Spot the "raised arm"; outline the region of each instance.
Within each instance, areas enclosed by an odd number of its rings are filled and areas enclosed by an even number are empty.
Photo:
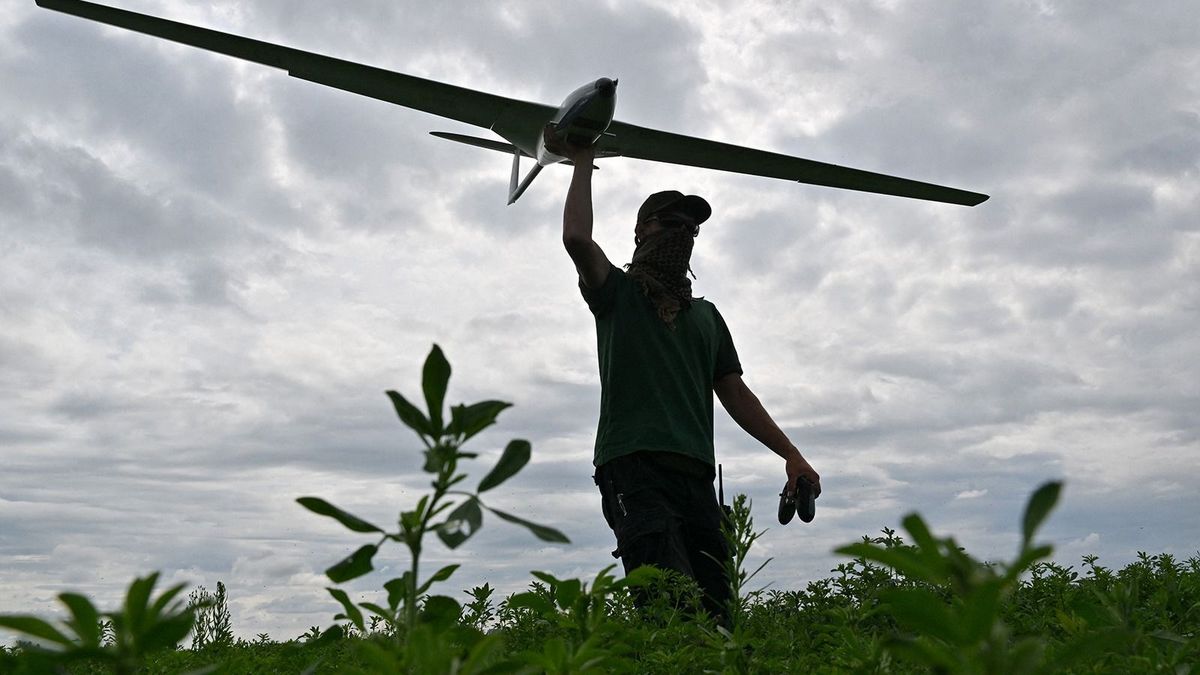
[[[570,159],[574,164],[573,173],[564,208],[563,223],[563,244],[572,260],[584,285],[590,288],[597,288],[604,283],[611,268],[611,264],[599,245],[592,239],[593,219],[591,184],[595,148],[563,144],[551,135],[551,127],[546,127],[546,143],[551,152]]]
[[[714,382],[714,390],[722,405],[738,425],[753,437],[785,460],[789,490],[794,490],[796,480],[802,476],[815,487],[815,493],[819,494],[821,489],[819,475],[791,442],[766,411],[757,397],[749,388],[739,374],[732,373],[722,377]]]

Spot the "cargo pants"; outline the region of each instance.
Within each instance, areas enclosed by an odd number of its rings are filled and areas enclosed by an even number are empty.
[[[723,562],[729,557],[728,546],[721,531],[725,514],[716,498],[713,483],[713,468],[702,461],[674,453],[642,451],[619,457],[597,467],[594,479],[601,493],[603,515],[616,536],[617,550],[612,554],[621,559],[626,573],[644,565],[652,565],[684,574],[695,579],[702,591],[705,609],[722,624],[728,624],[729,582]]]

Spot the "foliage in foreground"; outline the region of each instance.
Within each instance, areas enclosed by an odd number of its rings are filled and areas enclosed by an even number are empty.
[[[734,556],[728,561],[733,597],[729,625],[719,625],[702,611],[698,589],[691,581],[645,568],[618,580],[607,567],[589,582],[537,572],[529,591],[495,602],[488,584],[467,591],[469,603],[427,592],[450,577],[458,566],[447,566],[421,581],[419,563],[426,534],[433,533],[450,549],[463,544],[481,527],[483,510],[527,529],[543,541],[567,542],[560,532],[487,507],[479,496],[516,474],[529,461],[529,443],[513,440],[473,492],[453,489],[465,480],[458,463],[476,457],[460,448],[509,405],[495,400],[442,410],[450,368],[436,345],[424,364],[422,387],[428,410],[420,411],[397,392],[388,393],[401,420],[421,437],[433,491],[399,517],[399,531],[391,533],[313,496],[299,499],[301,505],[352,530],[379,537],[325,572],[334,584],[368,574],[378,546],[393,540],[409,548],[412,566],[404,575],[383,584],[386,603],[354,602],[339,588],[328,589],[341,607],[333,625],[280,644],[261,634],[252,642],[233,637],[223,583],[215,595],[198,588],[186,605],[176,600],[182,585],[153,596],[157,573],[133,581],[121,610],[101,614],[88,597],[68,592],[58,596],[71,616],[59,625],[32,616],[0,616],[0,626],[39,640],[0,650],[0,673],[264,672],[567,673],[584,672],[694,673],[869,672],[889,673],[1200,672],[1200,556],[1181,562],[1168,555],[1145,556],[1117,572],[1101,567],[1092,556],[1084,557],[1084,572],[1046,562],[1053,547],[1033,541],[1037,531],[1057,503],[1062,484],[1048,482],[1032,494],[1021,522],[1021,544],[1012,562],[992,565],[973,558],[950,537],[937,537],[917,513],[902,520],[910,544],[891,530],[837,550],[850,558],[829,577],[794,591],[749,591],[745,564],[757,534],[744,495],[735,499],[727,533]],[[191,650],[177,646],[191,631]]]
[[[779,673],[784,672],[974,673],[1001,672],[978,651],[964,650],[960,663],[936,667],[911,646],[913,640],[945,640],[934,631],[921,632],[906,624],[905,611],[888,602],[896,592],[922,587],[944,599],[940,613],[963,611],[951,589],[925,585],[891,567],[860,557],[838,566],[833,576],[808,584],[804,590],[753,591],[745,599],[740,646],[732,644],[711,621],[688,616],[700,606],[696,587],[669,577],[650,581],[659,592],[653,605],[640,612],[634,607],[628,587],[617,587],[607,570],[589,582],[539,574],[529,591],[496,601],[490,587],[481,586],[464,593],[469,599],[457,621],[463,630],[477,630],[501,643],[492,657],[494,666],[507,663],[531,673],[601,672],[678,673],[723,672]],[[1080,570],[1045,562],[1035,563],[990,615],[1010,636],[1001,651],[1020,651],[1029,640],[1039,644],[1041,663],[1021,672],[1110,673],[1195,673],[1200,662],[1200,556],[1181,561],[1169,555],[1145,555],[1120,570],[1107,569],[1089,555]],[[144,673],[181,673],[212,667],[215,673],[274,672],[376,672],[365,651],[392,639],[383,630],[321,639],[329,633],[314,627],[307,635],[279,644],[266,636],[196,649],[159,650],[146,654]],[[0,651],[0,673],[51,673],[31,648]],[[884,550],[917,551],[890,529],[866,541]],[[71,661],[68,673],[113,673],[110,660]]]

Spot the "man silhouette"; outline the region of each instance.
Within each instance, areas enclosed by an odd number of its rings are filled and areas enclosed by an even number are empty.
[[[593,218],[591,188],[594,148],[565,144],[546,129],[547,148],[575,164],[563,215],[563,243],[577,270],[580,290],[595,319],[602,392],[594,459],[605,519],[615,534],[625,573],[646,564],[673,570],[694,578],[702,589],[706,610],[726,622],[730,588],[723,564],[729,553],[721,531],[723,514],[714,492],[715,463],[712,396],[714,392],[732,418],[748,433],[785,460],[788,490],[795,490],[797,480],[807,480],[819,495],[819,475],[778,427],[743,380],[740,362],[724,320],[711,302],[691,296],[690,255],[700,226],[712,213],[706,200],[670,190],[650,195],[639,209],[634,229],[636,249],[625,271],[614,266],[592,236]]]

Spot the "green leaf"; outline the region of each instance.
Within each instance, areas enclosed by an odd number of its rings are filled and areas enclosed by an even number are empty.
[[[957,650],[941,642],[921,638],[915,639],[898,637],[894,637],[887,640],[886,644],[888,651],[892,651],[901,656],[925,665],[925,672],[940,673],[949,673],[972,672],[963,667],[962,658]]]
[[[1051,481],[1038,488],[1031,497],[1026,507],[1022,525],[1023,541],[1022,548],[1027,548],[1036,531],[1058,501],[1063,484],[1061,481]]]
[[[651,565],[644,565],[628,573],[620,580],[614,583],[614,586],[636,587],[649,586],[658,582],[663,577],[663,571],[660,569]],[[604,569],[612,569],[615,565]],[[600,577],[598,575],[597,580],[597,586]]]
[[[60,601],[69,609],[72,615],[72,619],[68,624],[80,639],[84,647],[100,647],[101,631],[99,625],[99,613],[89,598],[80,594],[72,593],[63,593],[58,596]]]
[[[547,670],[553,672],[570,672],[568,665],[567,647],[563,638],[556,638],[546,642],[543,647],[543,653],[544,663],[550,666]]]
[[[447,596],[430,596],[424,603],[420,616],[421,622],[431,625],[440,632],[456,623],[461,613],[461,605],[454,599]]]
[[[511,403],[493,400],[489,400],[466,406],[460,405],[452,408],[452,421],[449,431],[454,434],[461,434],[464,440],[469,439],[494,423],[496,418],[504,409],[511,407]]]
[[[591,595],[598,597],[606,597],[615,586],[615,578],[609,573],[616,565],[610,565],[600,571],[593,580],[591,587]]]
[[[150,608],[150,619],[155,620],[166,610],[169,603],[177,596],[181,593],[187,584],[179,584],[166,590],[154,601]],[[179,613],[177,607],[172,613]]]
[[[474,498],[469,498],[452,511],[444,522],[436,526],[435,530],[438,536],[448,548],[455,549],[463,543],[481,528],[482,520],[482,513],[478,501]]]
[[[520,526],[524,527],[541,540],[553,543],[562,543],[569,544],[570,540],[562,533],[556,529],[550,527],[537,524],[489,507],[485,507],[499,518]]]
[[[515,609],[525,608],[530,610],[541,616],[546,617],[554,616],[557,610],[553,604],[546,598],[539,594],[532,592],[523,592],[512,596],[507,599],[505,603],[507,607]]]
[[[885,548],[864,542],[860,542],[838,548],[833,552],[876,562],[891,568],[911,579],[929,581],[935,583],[941,580],[941,576],[937,570],[931,569],[917,551],[901,548]]]
[[[428,437],[434,435],[431,423],[421,411],[409,402],[400,394],[392,389],[386,392],[392,402],[397,414],[403,423],[423,437]]]
[[[352,531],[364,533],[374,532],[379,533],[385,533],[382,529],[334,506],[325,500],[315,497],[301,497],[296,500],[300,505],[317,514],[333,518]]]
[[[456,448],[448,445],[437,444],[424,452],[425,456],[425,463],[422,469],[428,473],[439,473],[446,464],[456,458]]]
[[[343,607],[345,611],[344,615],[335,616],[335,621],[339,618],[345,618],[351,621],[356,628],[365,635],[366,631],[362,613],[349,598],[347,593],[337,588],[325,588],[335,600],[336,599]]]
[[[411,571],[405,571],[401,577],[395,578],[387,582],[383,586],[388,593],[388,604],[394,610],[400,606],[406,596],[409,586],[409,580],[412,575]]]
[[[435,583],[447,580],[460,566],[459,564],[453,564],[444,567],[439,570],[416,590],[418,595],[422,595]]]
[[[1189,644],[1189,640],[1179,635],[1166,630],[1157,630],[1150,633],[1150,636],[1162,641],[1171,642],[1180,645],[1185,645]]]
[[[890,612],[899,624],[919,634],[938,638],[952,644],[962,644],[962,637],[961,627],[949,611],[948,606],[940,599],[925,589],[894,589],[881,593],[881,597],[888,603]]]
[[[1017,580],[1021,574],[1030,568],[1040,560],[1049,557],[1053,552],[1053,546],[1049,545],[1045,545],[1031,548],[1025,547],[1023,551],[1007,570],[1005,576],[1006,581],[1013,582]]]
[[[155,572],[144,578],[136,578],[131,584],[127,593],[124,608],[124,614],[128,622],[128,629],[135,634],[141,633],[145,628],[144,624],[146,617],[151,592],[159,576],[159,572]]]
[[[553,589],[557,587],[562,581],[550,574],[545,572],[535,570],[530,572],[532,575],[546,584],[549,588]]]
[[[0,627],[23,633],[30,636],[67,647],[74,647],[74,642],[59,630],[45,621],[32,616],[0,615]]]
[[[396,618],[393,612],[388,609],[371,602],[363,602],[360,606],[382,619],[390,625],[394,625]]]
[[[901,524],[907,532],[924,560],[928,563],[933,563],[937,567],[941,567],[942,552],[942,548],[924,520],[918,513],[910,513],[902,519]]]
[[[1002,666],[1005,671],[1012,673],[1033,673],[1038,672],[1038,665],[1044,662],[1045,645],[1041,637],[1031,637],[1017,641],[1010,646],[1007,656],[1006,663]],[[1050,672],[1063,672],[1058,669]]]
[[[439,346],[435,343],[424,364],[422,378],[422,386],[428,409],[434,437],[440,437],[443,432],[443,422],[442,411],[446,392],[451,371],[451,367]]]
[[[555,595],[556,601],[559,607],[565,609],[571,608],[582,595],[582,582],[576,578],[570,578],[562,581],[555,589]]]
[[[507,664],[501,660],[501,655],[506,651],[504,638],[497,632],[484,638],[471,647],[467,658],[463,663],[460,672],[465,673],[473,673],[481,675],[485,673],[519,672],[516,664]]]
[[[922,517],[916,513],[912,513],[902,519],[902,525],[909,533],[919,552],[919,557],[923,562],[930,576],[928,580],[940,582],[946,578],[947,574],[948,561],[943,555],[938,541],[932,534]]]
[[[320,633],[319,637],[310,643],[312,647],[318,647],[341,641],[345,636],[345,630],[340,624],[335,624],[327,629]]]
[[[482,493],[499,485],[518,472],[529,462],[531,454],[531,445],[527,440],[517,439],[509,442],[496,465],[481,481],[476,491]]]
[[[372,571],[372,559],[377,551],[377,545],[364,545],[349,556],[325,571],[328,578],[335,583],[342,583],[364,575]]]
[[[179,644],[193,628],[194,617],[189,611],[182,614],[175,615],[156,621],[150,625],[140,634],[138,644],[139,651],[147,652],[162,649],[173,648]]]
[[[991,579],[976,589],[963,599],[963,604],[960,619],[961,628],[968,642],[980,642],[986,639],[991,633],[993,627],[1000,619],[1000,602],[1003,585],[1001,579]]]
[[[1121,653],[1133,639],[1131,633],[1123,627],[1108,627],[1089,630],[1066,640],[1062,645],[1057,645],[1042,672],[1056,673],[1067,672],[1078,663],[1094,663],[1098,654]]]

